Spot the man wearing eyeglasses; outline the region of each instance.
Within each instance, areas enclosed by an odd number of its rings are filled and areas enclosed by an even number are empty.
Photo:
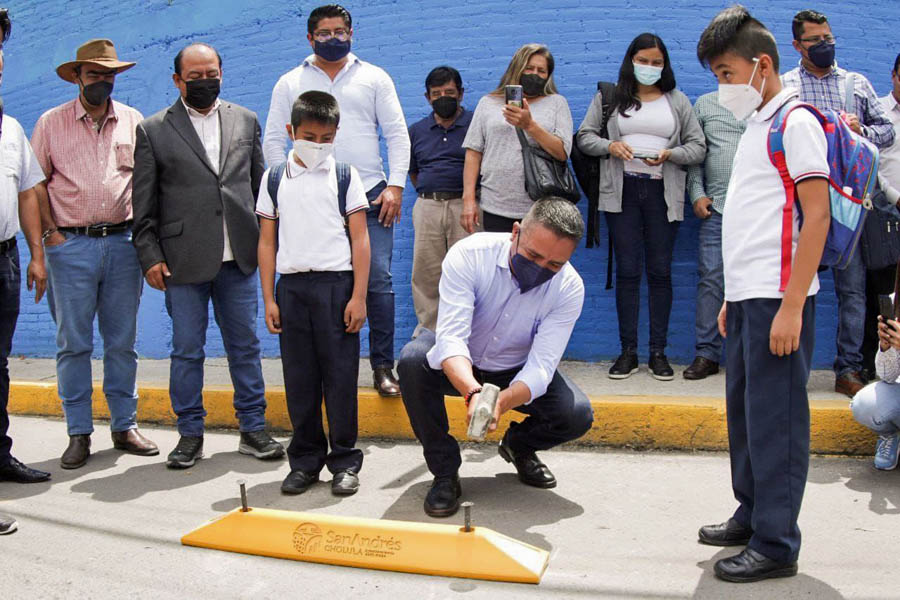
[[[97,317],[104,355],[103,391],[110,411],[113,447],[136,455],[151,456],[159,453],[157,446],[138,432],[136,421],[137,396],[136,383],[137,355],[135,351],[137,313],[142,289],[142,272],[132,240],[132,178],[136,126],[143,120],[140,112],[110,98],[117,75],[136,64],[120,61],[110,39],[95,39],[80,46],[75,59],[56,67],[60,79],[77,86],[79,96],[44,113],[36,124],[30,141],[47,180],[37,188],[43,226],[43,238],[49,273],[48,303],[57,328],[57,386],[67,420],[69,443],[61,458],[62,469],[78,469],[88,462],[93,431],[91,354],[94,348],[93,323]]]
[[[335,140],[335,157],[354,166],[361,176],[370,206],[367,219],[371,248],[371,260],[367,301],[370,363],[373,369],[375,389],[383,396],[399,396],[400,390],[394,373],[394,298],[390,269],[393,246],[393,224],[400,220],[402,195],[410,162],[410,143],[405,121],[393,82],[388,74],[378,67],[361,60],[350,51],[353,33],[351,16],[343,6],[332,4],[315,8],[308,17],[308,41],[314,53],[279,79],[273,90],[263,141],[263,153],[269,167],[285,162],[289,140],[285,125],[290,123],[291,107],[300,94],[312,90],[328,92],[338,100],[342,121]],[[386,178],[380,153],[379,126],[387,144],[390,173]]]
[[[835,60],[836,40],[825,15],[812,10],[803,10],[796,14],[792,22],[793,47],[802,56],[798,67],[782,75],[783,86],[800,89],[800,100],[824,110],[846,111],[846,120],[853,130],[881,148],[889,147],[894,141],[894,129],[870,83],[862,74],[850,72],[839,67]],[[866,270],[861,251],[856,251],[846,269],[833,271],[838,302],[837,354],[834,365],[836,378],[835,391],[852,397],[866,384],[862,378],[863,362],[862,347],[864,338],[866,303]]]

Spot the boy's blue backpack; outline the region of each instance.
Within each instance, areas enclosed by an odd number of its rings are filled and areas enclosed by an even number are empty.
[[[786,200],[782,220],[782,253],[780,291],[784,291],[790,278],[792,257],[793,211],[795,204],[800,211],[794,183],[788,171],[784,151],[783,136],[788,115],[796,109],[805,109],[812,113],[822,125],[827,143],[827,157],[829,165],[829,195],[831,220],[820,265],[824,267],[846,268],[858,244],[868,212],[872,207],[871,196],[876,188],[879,154],[875,146],[851,130],[838,112],[831,110],[820,111],[811,105],[803,103],[790,103],[780,108],[773,119],[768,136],[768,151],[771,162],[777,169],[785,187]]]

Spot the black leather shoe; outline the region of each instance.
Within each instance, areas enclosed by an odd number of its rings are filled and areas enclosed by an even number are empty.
[[[318,474],[313,475],[300,470],[290,472],[283,482],[281,488],[281,493],[289,495],[295,495],[304,493],[311,485],[319,480]]]
[[[69,436],[69,443],[61,458],[60,465],[62,469],[76,469],[85,465],[90,455],[90,449],[91,441],[89,433],[81,435],[73,435]]]
[[[508,462],[513,464],[517,470],[520,481],[528,485],[540,488],[554,488],[557,484],[557,480],[547,466],[539,460],[534,452],[526,452],[514,453],[508,443],[509,429],[501,440],[498,451],[501,457]]]
[[[279,458],[284,455],[284,447],[270,436],[267,432],[262,430],[251,432],[241,432],[238,451],[242,454],[251,455],[259,459],[266,460]]]
[[[623,351],[610,369],[608,375],[610,379],[626,379],[639,370],[637,354],[631,351]]]
[[[168,455],[166,466],[173,469],[185,469],[193,466],[196,462],[202,458],[203,440],[203,436],[181,436],[177,445]]]
[[[30,468],[11,456],[9,462],[0,468],[0,481],[10,481],[20,483],[37,483],[49,480],[51,476],[50,473]]]
[[[688,368],[683,373],[683,378],[687,380],[701,380],[711,375],[719,373],[719,364],[706,358],[701,356],[697,356]]]
[[[153,442],[141,434],[138,429],[134,428],[126,431],[111,433],[113,444],[115,449],[122,450],[129,453],[141,456],[155,456],[159,454],[158,446]]]
[[[401,394],[399,383],[397,379],[394,375],[391,368],[385,367],[375,368],[373,372],[373,385],[381,397],[399,397]]]
[[[359,481],[358,474],[349,470],[336,473],[333,477],[331,486],[333,495],[342,496],[349,496],[355,494],[359,488]]]
[[[14,532],[18,529],[17,521],[12,517],[6,514],[0,513],[0,535],[6,535],[10,534]]]
[[[666,381],[671,381],[674,377],[674,372],[669,363],[664,353],[659,351],[655,351],[650,353],[648,362],[648,366],[651,376],[657,380]]]
[[[424,502],[424,509],[426,514],[432,517],[442,518],[454,515],[459,510],[459,498],[461,495],[461,486],[458,474],[448,477],[435,477]]]
[[[746,545],[749,541],[753,533],[751,529],[744,527],[732,518],[730,518],[725,522],[720,524],[703,526],[699,529],[698,536],[699,542],[704,544],[718,546],[729,546]]]
[[[714,570],[717,577],[726,581],[740,583],[749,583],[771,578],[790,577],[796,575],[798,571],[797,562],[779,563],[747,547],[738,555],[722,559],[715,563]]]

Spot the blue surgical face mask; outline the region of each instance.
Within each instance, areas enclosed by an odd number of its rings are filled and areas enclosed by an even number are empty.
[[[331,62],[335,62],[341,60],[350,52],[351,46],[351,40],[341,41],[334,37],[325,42],[321,42],[315,39],[315,44],[314,53],[325,60]]]
[[[518,253],[518,248],[519,238],[517,234],[516,246],[515,251],[511,258],[511,262],[513,274],[519,285],[521,294],[526,293],[532,289],[538,287],[552,278],[557,273],[545,267],[542,267]]]
[[[647,86],[656,84],[660,80],[663,68],[635,63],[633,63],[633,68],[636,79],[639,83]]]

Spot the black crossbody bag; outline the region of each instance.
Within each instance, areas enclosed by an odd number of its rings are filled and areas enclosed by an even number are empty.
[[[581,195],[576,185],[574,177],[566,161],[559,161],[541,148],[530,145],[521,129],[516,126],[516,132],[522,148],[526,192],[534,202],[548,196],[557,196],[565,199],[576,204],[580,199]]]

